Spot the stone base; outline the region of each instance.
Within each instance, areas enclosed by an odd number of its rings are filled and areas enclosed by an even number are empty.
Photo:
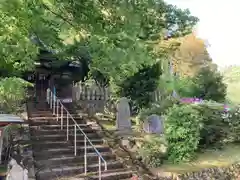
[[[181,173],[177,174],[178,173],[162,172],[161,171],[155,172],[153,171],[154,174],[157,175],[160,180],[239,180],[240,178],[240,163],[236,163],[228,167],[219,167],[209,168],[203,169],[198,171]]]
[[[133,135],[133,132],[131,131],[116,131],[115,133],[119,138],[121,142],[121,145],[128,149],[132,148],[131,147],[130,139]]]
[[[115,134],[121,137],[130,137],[134,134],[133,133],[132,129],[128,129],[120,130],[117,129],[115,132]]]

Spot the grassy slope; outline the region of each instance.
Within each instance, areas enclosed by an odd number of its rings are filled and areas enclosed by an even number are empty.
[[[229,145],[227,146],[221,150],[210,150],[200,154],[198,154],[198,157],[194,161],[187,163],[175,164],[177,165],[169,164],[165,164],[161,167],[153,170],[156,171],[165,172],[178,173],[182,173],[187,172],[196,171],[207,168],[218,167],[225,167],[240,161],[240,145]]]
[[[240,66],[234,66],[226,68],[222,71],[224,77],[224,81],[227,85],[227,97],[230,101],[231,102],[235,104],[240,104]]]

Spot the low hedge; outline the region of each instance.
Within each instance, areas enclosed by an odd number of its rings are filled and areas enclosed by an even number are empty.
[[[240,111],[239,107],[235,107],[230,111],[226,113],[223,106],[218,106],[212,105],[212,102],[206,102],[203,104],[183,104],[175,105],[169,108],[168,112],[165,117],[165,134],[168,144],[168,152],[169,160],[174,162],[187,161],[194,157],[195,152],[203,149],[210,148],[221,148],[224,144],[229,143],[240,143]]]

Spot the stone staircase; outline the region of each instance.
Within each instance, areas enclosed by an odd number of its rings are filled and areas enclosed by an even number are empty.
[[[74,127],[73,122],[69,121],[69,140],[68,142],[66,136],[67,132],[65,122],[62,130],[59,122],[56,121],[56,117],[52,115],[52,111],[48,107],[47,103],[44,102],[40,103],[28,102],[28,112],[30,132],[33,150],[33,154],[35,165],[36,179],[41,180],[66,179],[70,180],[75,178],[79,179],[83,178],[91,180],[99,179],[98,173],[99,165],[98,156],[92,147],[87,144],[87,163],[88,175],[84,177],[84,137],[78,130],[77,137],[77,156],[74,155],[74,146],[73,144],[74,136],[72,132],[74,132]],[[77,115],[72,114],[73,117],[86,134],[93,144],[101,154],[106,161],[108,170],[104,172],[104,165],[102,162],[102,180],[115,180],[128,179],[132,177],[132,171],[124,166],[116,157],[108,146],[104,142],[95,129],[93,129],[81,118]],[[63,119],[66,120],[66,115]]]

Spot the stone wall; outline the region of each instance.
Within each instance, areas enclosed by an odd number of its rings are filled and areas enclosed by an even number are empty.
[[[14,146],[11,150],[11,160],[9,163],[11,164],[8,176],[14,177],[18,177],[20,173],[21,176],[22,174],[21,178],[13,178],[9,180],[20,180],[23,176],[24,173],[26,177],[27,176],[28,176],[28,180],[35,180],[35,175],[34,162],[31,144],[30,134],[29,129],[29,125],[27,124],[22,124],[21,128],[16,128],[10,132],[13,134],[13,142],[12,142]]]
[[[182,174],[178,174],[173,175],[170,177],[159,177],[160,180],[240,180],[240,163],[236,163],[228,167],[219,167],[204,169],[200,171],[194,172],[190,172]],[[161,176],[161,174],[158,175]]]

